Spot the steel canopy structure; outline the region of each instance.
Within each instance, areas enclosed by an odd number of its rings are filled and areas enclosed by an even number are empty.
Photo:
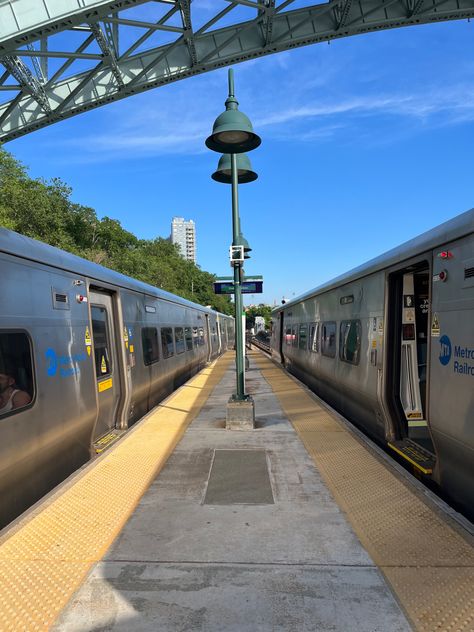
[[[6,142],[45,126],[113,101],[178,80],[232,64],[301,46],[379,30],[426,23],[474,17],[474,0],[333,0],[319,4],[302,0],[213,0],[212,7],[187,0],[0,0],[0,141]]]

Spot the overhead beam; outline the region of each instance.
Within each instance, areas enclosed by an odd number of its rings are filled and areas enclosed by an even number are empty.
[[[93,0],[63,0],[65,4],[75,3],[84,7],[55,22],[45,23],[2,40],[2,9],[16,3],[12,0],[0,4],[0,61],[6,69],[0,78],[1,95],[13,92],[13,100],[0,105],[0,140],[5,142],[55,122],[131,95],[221,67],[302,46],[384,29],[474,17],[474,0],[354,0],[333,0],[303,8],[291,9],[292,0],[225,0],[203,26],[194,31],[192,17],[193,3],[188,0],[149,0],[150,10],[145,21],[136,18],[121,10],[140,4],[146,0],[119,0],[112,2]],[[49,51],[50,46],[30,48],[20,38],[29,38],[32,33],[57,32],[71,27],[71,20],[74,28],[84,32],[85,39],[69,56],[57,71],[43,83],[20,58],[31,57],[41,62],[62,54]],[[75,60],[98,60],[97,64],[86,71],[67,76]],[[118,30],[131,27],[136,40],[126,38],[128,50],[118,51]],[[163,45],[151,46],[152,36],[160,30],[176,36],[174,40]],[[249,20],[218,28],[223,19],[227,25],[234,10],[241,9],[236,15],[241,20],[242,7],[248,8]],[[157,14],[158,20],[150,19],[151,8],[166,7]],[[95,39],[100,52],[87,50]],[[2,57],[2,49],[14,51]],[[21,0],[39,4],[44,0]],[[176,23],[177,14],[181,19],[182,26]],[[137,25],[144,31],[140,34],[136,32]]]
[[[46,115],[49,116],[52,112],[48,97],[42,85],[20,58],[13,56],[7,56],[2,59],[2,63],[8,71],[18,82],[21,87],[23,92],[27,92],[39,104]]]
[[[43,37],[47,37],[90,21],[97,21],[116,11],[127,9],[149,2],[149,0],[62,0],[58,2],[46,2],[42,0],[1,0],[0,5],[0,56]]]
[[[91,31],[99,46],[103,54],[105,64],[109,66],[114,77],[120,89],[124,87],[124,83],[122,75],[116,59],[115,51],[111,48],[101,28],[98,23],[91,23],[90,26]]]
[[[198,58],[194,38],[191,19],[190,0],[178,0],[178,6],[179,4],[184,30],[183,36],[188,50],[192,68],[198,63]]]

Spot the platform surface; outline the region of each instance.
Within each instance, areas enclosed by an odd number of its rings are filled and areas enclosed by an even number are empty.
[[[277,399],[253,357],[247,375],[247,388],[255,399],[257,430],[244,432],[225,430],[226,403],[234,387],[235,373],[231,365],[167,462],[104,560],[96,566],[88,580],[64,612],[55,629],[67,631],[104,630],[158,630],[261,631],[350,630],[405,631],[411,628],[378,569],[360,543],[326,487],[297,434],[283,412]],[[224,450],[265,453],[274,501],[255,504],[236,502],[234,490],[228,490],[228,502],[212,493],[207,504],[216,461]],[[256,489],[265,484],[265,474],[260,470],[254,483]]]
[[[0,540],[0,630],[85,631],[93,630],[142,631],[337,631],[474,630],[474,554],[472,538],[346,428],[343,423],[302,386],[259,352],[252,352],[246,387],[255,400],[256,430],[236,431],[225,430],[226,403],[235,386],[232,354],[227,354],[176,392],[83,473]]]

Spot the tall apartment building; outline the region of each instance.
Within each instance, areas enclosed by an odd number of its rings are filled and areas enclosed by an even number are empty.
[[[196,263],[196,241],[195,224],[193,220],[186,221],[181,217],[175,217],[172,219],[171,230],[171,240],[173,244],[178,244],[182,255],[186,259]]]

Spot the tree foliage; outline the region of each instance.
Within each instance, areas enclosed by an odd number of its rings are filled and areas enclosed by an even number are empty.
[[[254,326],[256,316],[261,316],[265,318],[265,326],[267,330],[270,326],[272,306],[268,305],[262,303],[258,305],[251,305],[246,308],[247,326],[250,327]]]
[[[202,270],[193,263],[182,258],[177,247],[161,237],[150,240],[142,240],[124,229],[119,221],[106,216],[99,220],[94,209],[71,201],[72,189],[59,179],[46,180],[29,178],[26,168],[10,154],[0,147],[0,226],[7,228],[65,250],[107,267],[198,303],[211,306],[219,311],[229,314],[234,310],[228,296],[214,295],[212,283],[215,279],[214,275]]]

